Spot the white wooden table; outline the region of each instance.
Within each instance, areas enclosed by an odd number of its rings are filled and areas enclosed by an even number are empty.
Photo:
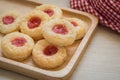
[[[82,59],[79,63],[76,69],[70,79],[71,80],[120,80],[120,35],[115,33],[107,28],[104,27],[100,25],[99,24],[96,32],[88,46],[84,55]],[[12,72],[1,69],[0,70],[0,80],[36,80],[31,78]],[[69,0],[38,0],[42,3],[48,3],[58,5],[64,7],[69,7]]]

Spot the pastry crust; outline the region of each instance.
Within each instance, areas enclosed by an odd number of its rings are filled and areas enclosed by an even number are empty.
[[[20,30],[19,29],[20,24],[21,20],[21,14],[19,12],[15,11],[9,11],[5,13],[4,12],[1,16],[0,14],[0,32],[6,34],[16,31]],[[9,24],[4,24],[3,19],[5,17],[8,16],[13,17],[14,20],[15,21]]]
[[[49,43],[44,39],[39,41],[38,41],[34,47],[33,50],[32,54],[33,56],[32,55],[34,63],[38,65],[39,67],[46,68],[50,68],[48,69],[53,68],[55,68],[63,64],[65,61],[67,57],[66,50],[64,47],[58,47],[57,46],[58,50],[55,54],[51,55],[45,55],[43,51],[45,47],[50,46],[48,45],[53,45]]]
[[[73,26],[69,21],[62,19],[53,19],[55,20],[51,20],[45,24],[42,28],[42,32],[45,39],[49,42],[55,45],[60,46],[66,46],[70,45],[75,41],[76,35],[76,31],[75,31]],[[52,30],[55,25],[60,25],[58,24],[65,26],[65,28],[66,28],[68,32],[65,34],[60,34],[56,33]]]
[[[25,16],[20,27],[21,32],[26,34],[33,38],[34,40],[38,40],[43,38],[41,30],[41,28],[45,22],[49,20],[49,19],[48,15],[41,11],[37,11],[36,10],[32,11],[32,12]],[[28,22],[32,17],[36,17],[40,19],[41,20],[39,25],[37,27],[33,28],[30,29],[28,26]],[[36,24],[36,23],[35,22],[35,24]]]
[[[45,4],[38,6],[34,9],[43,11],[48,10],[52,10],[53,11],[53,15],[52,16],[48,16],[51,18],[49,19],[62,18],[63,14],[62,10],[57,6],[48,4]]]
[[[75,30],[76,30],[77,35],[76,36],[76,40],[80,39],[84,36],[86,32],[86,27],[87,29],[85,22],[77,18],[66,18],[66,20],[70,21],[73,25]]]
[[[22,61],[27,58],[27,57],[31,55],[31,52],[33,48],[34,44],[34,42],[32,38],[25,34],[17,32],[13,32],[13,33],[8,34],[5,36],[3,38],[1,42],[1,47],[3,54],[6,58],[12,59],[18,61]],[[12,44],[12,40],[16,39],[14,38],[22,38],[26,40],[25,44],[21,46],[18,47],[18,46]]]

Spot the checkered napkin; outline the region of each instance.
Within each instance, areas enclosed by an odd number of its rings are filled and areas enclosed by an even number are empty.
[[[117,32],[120,33],[120,0],[70,0],[70,6],[71,8],[87,12],[95,15],[99,18],[99,22],[103,25],[106,25],[104,26],[108,27]]]

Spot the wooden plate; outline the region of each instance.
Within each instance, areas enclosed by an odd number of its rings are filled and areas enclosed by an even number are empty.
[[[19,62],[5,58],[2,55],[2,53],[0,53],[0,67],[4,69],[10,70],[15,72],[23,74],[30,77],[38,79],[53,80],[64,80],[68,79],[74,70],[76,66],[80,60],[87,46],[89,41],[92,36],[93,35],[98,23],[98,19],[94,16],[90,14],[83,12],[70,9],[68,9],[62,8],[64,15],[64,17],[74,17],[82,19],[85,23],[86,21],[87,27],[88,29],[86,34],[82,40],[74,41],[76,42],[72,45],[65,48],[67,48],[68,57],[66,62],[61,66],[57,68],[53,69],[45,70],[47,69],[38,68],[32,61],[31,57],[25,61]],[[1,0],[0,3],[0,15],[3,12],[11,10],[17,10],[23,13],[24,14],[28,13],[30,11],[37,6],[41,4],[37,3],[37,2],[34,3],[30,1],[36,1],[34,0],[27,1],[17,0]],[[0,41],[2,38],[2,34],[0,34]]]

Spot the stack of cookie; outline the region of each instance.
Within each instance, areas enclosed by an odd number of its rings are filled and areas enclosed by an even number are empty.
[[[50,69],[48,68],[55,68],[62,65],[66,60],[67,58],[67,54],[68,54],[65,48],[65,46],[67,46],[72,45],[75,41],[83,38],[86,32],[86,26],[85,22],[80,19],[76,18],[67,18],[63,17],[63,13],[61,9],[59,7],[52,5],[45,4],[43,5],[38,6],[29,13],[26,15],[22,16],[16,12],[12,12],[4,13],[4,14],[0,16],[0,32],[4,34],[5,34],[1,42],[1,45],[3,56],[10,59],[18,61],[22,61],[28,58],[32,54],[33,61],[38,67]]]

